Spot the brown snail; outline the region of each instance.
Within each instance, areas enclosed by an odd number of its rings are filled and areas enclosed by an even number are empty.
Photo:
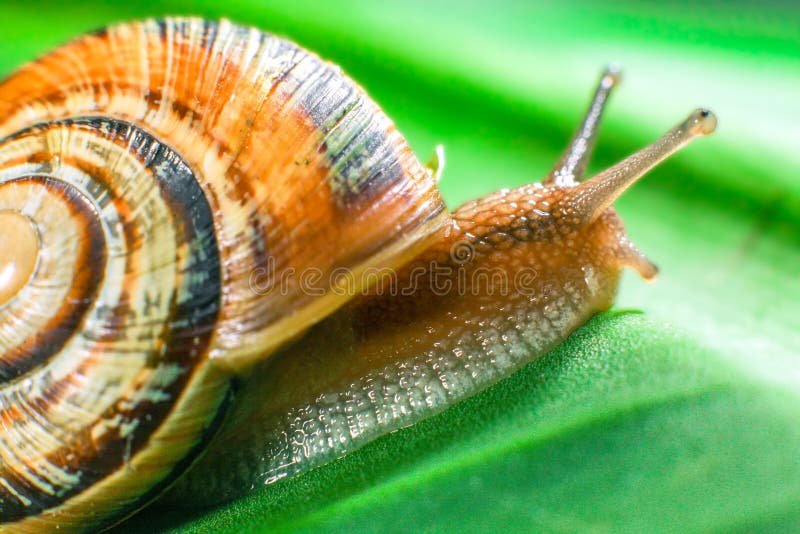
[[[0,529],[23,532],[84,530],[115,523],[170,489],[165,498],[192,492],[194,502],[210,503],[315,467],[392,430],[444,409],[550,350],[596,312],[611,306],[622,267],[629,265],[649,280],[657,271],[629,241],[611,203],[640,176],[696,136],[713,131],[715,116],[699,109],[655,143],[591,179],[581,182],[615,72],[604,73],[584,122],[562,158],[542,183],[491,194],[448,213],[437,191],[438,160],[423,168],[393,124],[363,92],[336,68],[287,41],[225,22],[167,18],[117,26],[81,38],[25,67],[0,84]]]

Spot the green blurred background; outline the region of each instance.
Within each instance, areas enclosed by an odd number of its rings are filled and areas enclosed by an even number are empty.
[[[577,125],[602,67],[612,61],[623,67],[624,84],[613,94],[591,171],[598,171],[654,139],[700,104],[717,112],[718,133],[691,145],[638,184],[617,203],[634,241],[662,268],[657,284],[646,285],[631,274],[625,277],[615,311],[599,316],[552,354],[482,394],[414,427],[394,433],[331,465],[213,511],[150,510],[123,527],[141,530],[412,530],[735,530],[800,528],[800,97],[800,8],[791,3],[695,2],[535,2],[201,1],[55,3],[31,0],[0,3],[0,75],[79,33],[116,21],[167,14],[221,15],[287,37],[342,66],[390,115],[424,161],[438,142],[446,145],[447,165],[440,187],[451,206],[495,189],[539,180],[550,168]]]

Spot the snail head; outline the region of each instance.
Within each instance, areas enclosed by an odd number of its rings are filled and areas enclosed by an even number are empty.
[[[628,238],[621,219],[611,206],[624,191],[655,166],[697,137],[711,134],[717,125],[714,113],[699,108],[653,143],[606,170],[586,180],[582,179],[595,142],[603,109],[610,91],[620,81],[619,72],[611,67],[603,73],[590,106],[581,125],[564,154],[542,182],[493,193],[459,208],[453,215],[460,234],[470,236],[477,251],[495,266],[514,266],[517,271],[525,266],[535,266],[540,284],[546,286],[551,283],[561,285],[568,279],[578,284],[592,284],[589,278],[594,276],[605,289],[606,296],[613,296],[622,267],[631,267],[646,280],[654,280],[658,270]]]

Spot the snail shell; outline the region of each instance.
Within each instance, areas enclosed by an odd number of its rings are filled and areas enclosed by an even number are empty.
[[[448,214],[435,186],[440,166],[422,167],[389,120],[357,86],[334,67],[290,43],[252,29],[194,19],[170,19],[117,26],[80,39],[23,68],[0,86],[0,527],[22,532],[81,530],[111,524],[175,486],[164,498],[206,504],[303,472],[469,396],[553,348],[590,317],[612,304],[622,268],[631,267],[650,280],[657,270],[629,240],[611,204],[632,183],[693,138],[713,132],[715,118],[699,109],[653,144],[581,183],[606,98],[618,75],[605,72],[583,123],[563,157],[543,182],[487,195]],[[382,291],[387,271],[401,291]]]
[[[269,265],[276,270],[315,268],[325,275],[335,268],[397,267],[419,252],[447,219],[432,176],[421,166],[391,122],[359,87],[332,65],[282,39],[223,21],[169,19],[121,25],[81,38],[18,71],[0,85],[0,224],[15,231],[4,233],[0,271],[11,274],[0,293],[0,520],[20,531],[46,530],[54,526],[85,528],[107,523],[150,500],[186,467],[223,417],[231,376],[225,370],[262,358],[344,303],[349,297],[323,286],[321,296],[306,294],[296,284],[281,292],[255,293],[249,285],[252,273]]]

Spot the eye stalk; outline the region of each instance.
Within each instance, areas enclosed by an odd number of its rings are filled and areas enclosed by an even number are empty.
[[[572,200],[574,215],[585,224],[594,220],[618,198],[628,188],[646,173],[697,137],[711,134],[716,129],[717,119],[713,113],[705,109],[696,109],[683,121],[670,130],[654,143],[627,158],[576,187]]]
[[[613,88],[621,82],[621,73],[615,65],[607,66],[602,74],[589,107],[581,124],[567,148],[543,182],[545,184],[553,184],[559,187],[571,187],[583,178],[596,141],[600,123],[607,100]]]
[[[581,124],[564,153],[542,183],[564,189],[574,188],[565,204],[568,208],[569,221],[579,226],[593,221],[621,195],[627,188],[662,161],[697,137],[711,134],[716,129],[717,117],[707,109],[697,109],[657,141],[592,178],[581,183],[596,141],[603,112],[612,89],[620,83],[621,75],[617,67],[609,66],[602,73],[590,105]]]
[[[558,216],[552,220],[560,232],[578,230],[597,220],[624,191],[655,166],[697,137],[711,134],[716,129],[717,119],[713,113],[705,109],[698,109],[652,144],[588,180],[581,182],[596,141],[603,112],[611,91],[620,81],[620,71],[611,65],[602,73],[590,105],[581,124],[567,148],[552,170],[543,181],[560,205]],[[620,223],[615,215],[610,215],[604,226],[619,224],[618,233],[612,232],[616,237],[606,244],[618,264],[633,268],[647,281],[651,281],[657,276],[658,269],[625,235]]]

